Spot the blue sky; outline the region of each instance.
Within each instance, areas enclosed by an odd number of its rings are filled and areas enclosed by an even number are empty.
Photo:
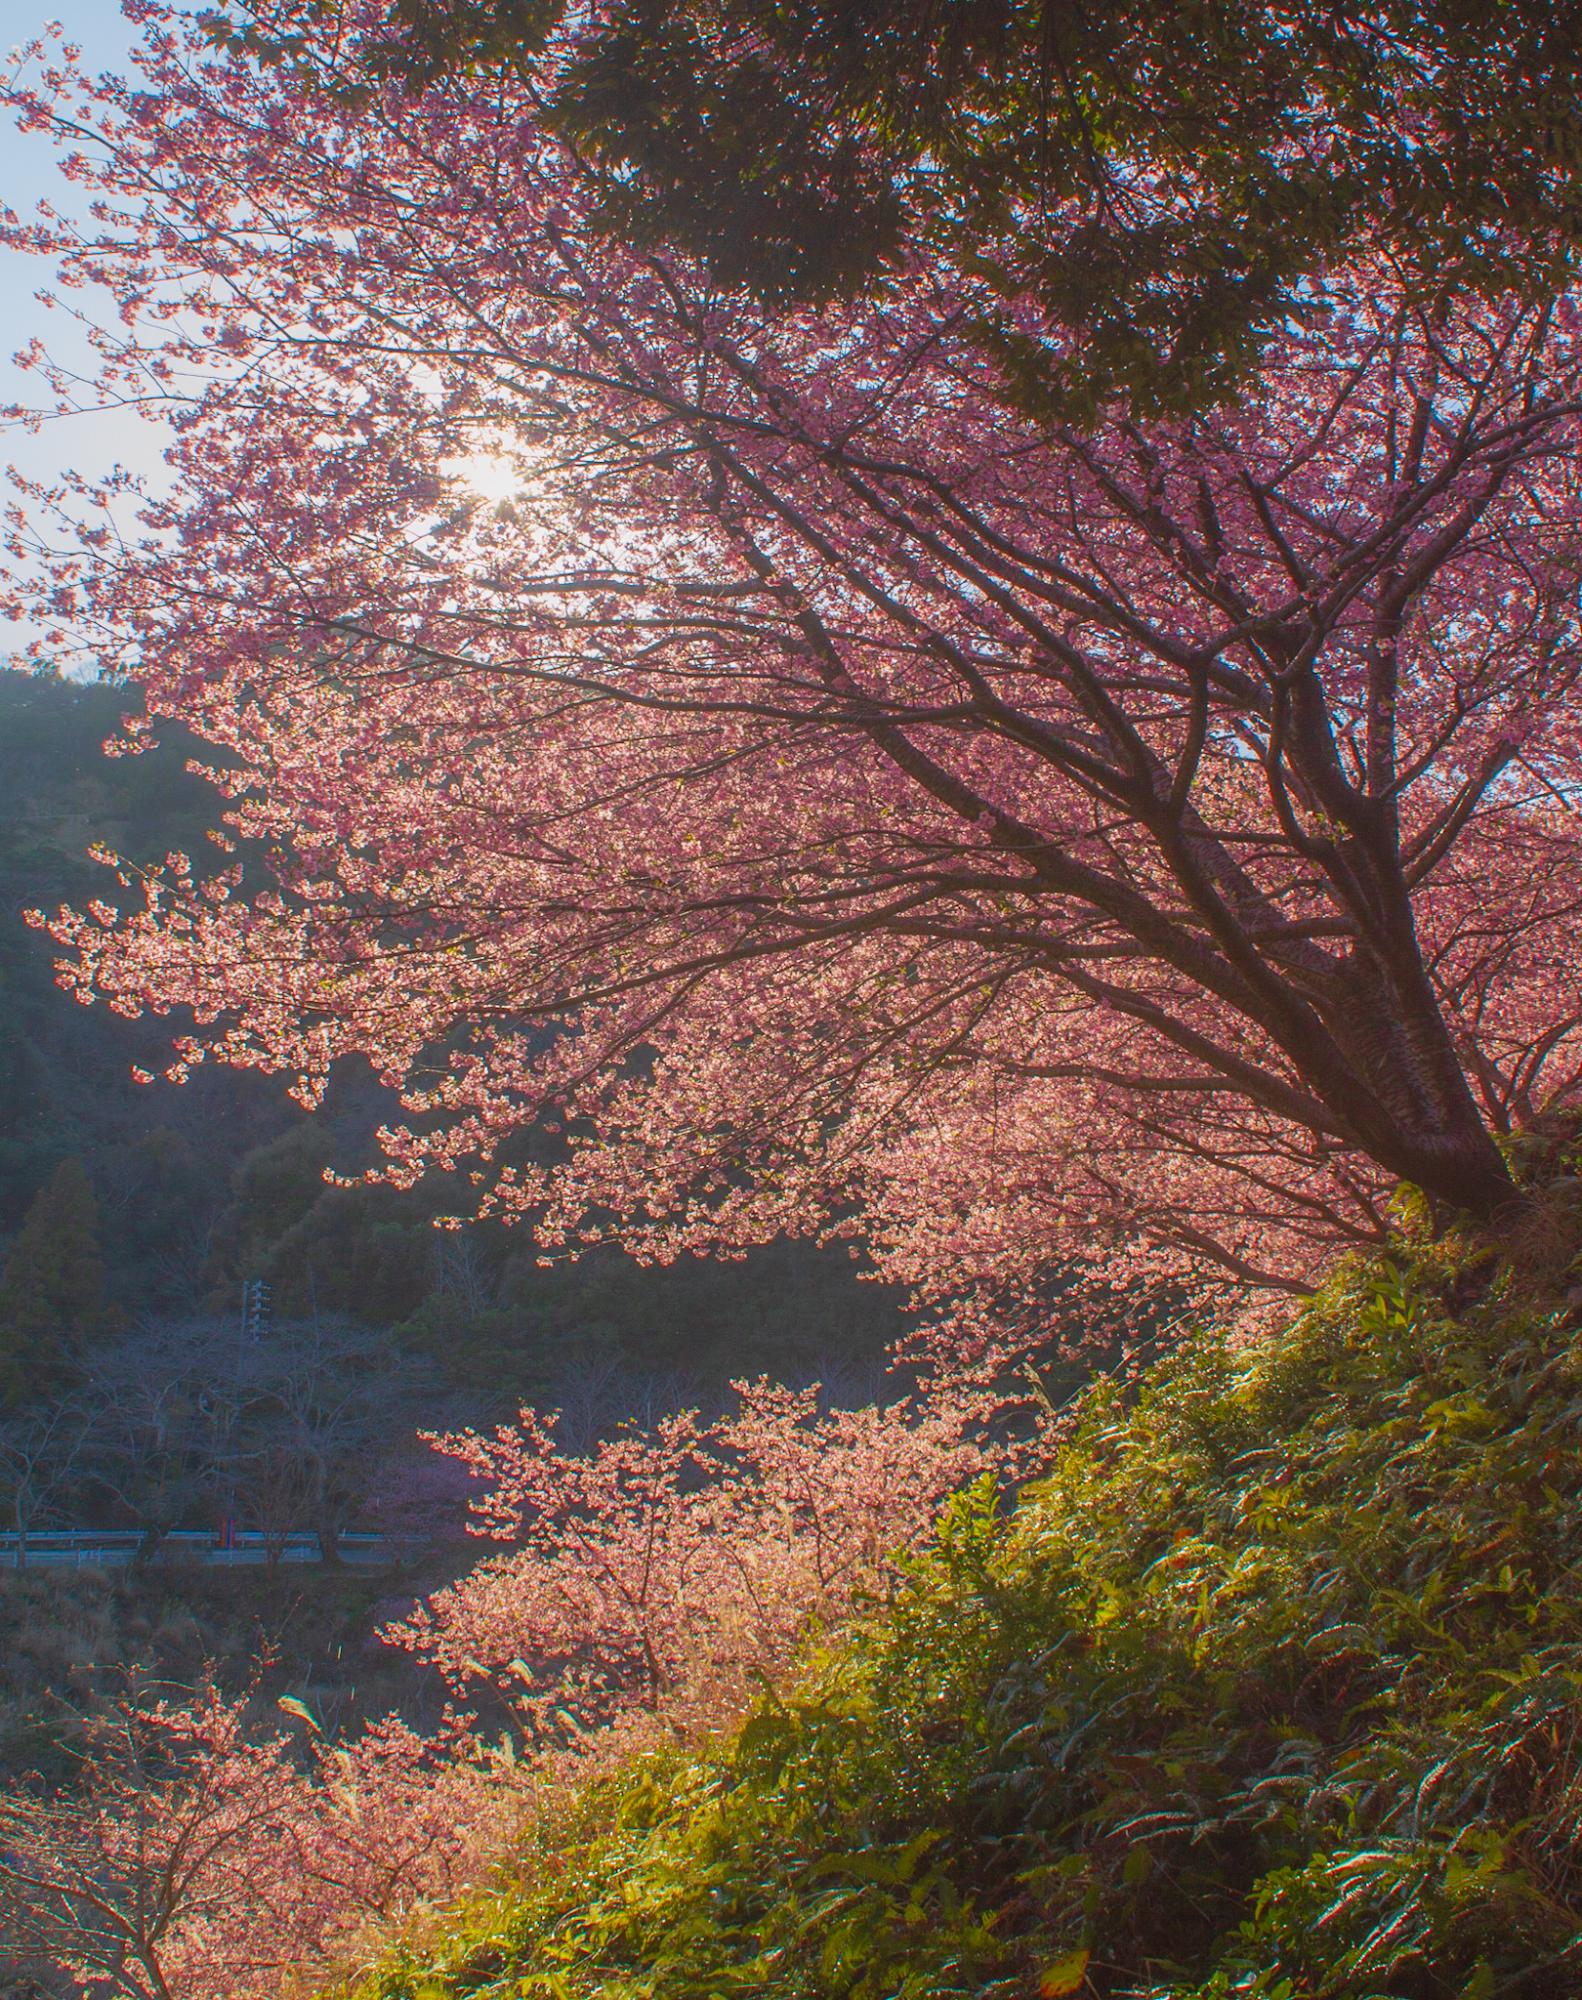
[[[157,462],[158,434],[133,419],[82,417],[47,425],[37,436],[8,432],[0,437],[0,464],[12,461],[34,476],[47,477],[68,464],[95,471],[117,462],[151,465]],[[37,400],[37,380],[13,367],[11,356],[36,336],[70,353],[71,331],[61,312],[47,312],[33,296],[48,280],[48,269],[36,260],[0,248],[0,406]],[[49,21],[60,21],[69,39],[81,45],[89,69],[123,71],[132,34],[116,0],[6,0],[0,58],[10,72],[9,51],[30,41]],[[48,197],[64,210],[83,197],[55,171],[52,148],[37,135],[20,135],[9,120],[0,114],[0,202],[25,216],[40,197]],[[7,649],[8,629],[0,622],[0,655]]]

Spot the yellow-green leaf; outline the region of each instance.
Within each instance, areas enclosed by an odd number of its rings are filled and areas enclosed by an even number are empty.
[[[1064,2000],[1064,1996],[1074,1995],[1083,1984],[1090,1956],[1088,1949],[1080,1948],[1065,1954],[1046,1968],[1040,1981],[1039,1991],[1044,2000]]]

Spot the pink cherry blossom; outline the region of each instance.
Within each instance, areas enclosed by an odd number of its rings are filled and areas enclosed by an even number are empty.
[[[12,604],[211,743],[237,853],[218,874],[177,862],[55,922],[70,987],[122,1011],[177,1010],[176,1076],[203,1058],[283,1072],[311,1105],[338,1058],[364,1053],[408,1106],[384,1139],[388,1175],[452,1174],[458,1211],[531,1216],[548,1246],[619,1236],[642,1256],[732,1250],[786,1231],[866,1236],[883,1268],[927,1296],[1037,1284],[1073,1256],[1121,1278],[1152,1258],[1214,1262],[1248,1282],[1303,1285],[1339,1244],[1377,1240],[1399,1182],[1488,1223],[1515,1195],[1502,1141],[1571,1115],[1577,1093],[1579,387],[1577,300],[1413,307],[1381,260],[1319,274],[1242,402],[1192,420],[1143,422],[1116,406],[1083,432],[1021,415],[963,324],[976,279],[932,253],[858,302],[771,316],[678,258],[635,253],[600,233],[577,161],[535,128],[531,80],[337,104],[282,71],[202,50],[162,6],[139,3],[149,48],[137,87],[91,83],[63,64],[15,102],[70,149],[104,219],[87,239],[42,219],[9,232],[112,306],[97,394],[175,413],[169,498],[117,481],[18,496]],[[384,6],[360,0],[334,32],[377,31]]]
[[[303,1703],[286,1701],[299,1726],[260,1711],[256,1687],[227,1697],[211,1681],[186,1698],[139,1679],[80,1719],[77,1767],[65,1784],[26,1780],[0,1795],[0,1935],[115,2000],[267,2000],[314,1977],[323,1982],[388,1946],[396,1928],[482,1884],[567,1793],[619,1760],[677,1736],[694,1741],[727,1724],[764,1682],[793,1670],[799,1644],[846,1619],[889,1587],[899,1555],[926,1536],[946,1495],[986,1470],[1006,1479],[1031,1461],[1025,1410],[966,1374],[883,1408],[823,1410],[814,1391],[741,1383],[733,1411],[711,1423],[687,1412],[574,1453],[558,1445],[553,1421],[524,1410],[518,1425],[440,1443],[487,1483],[475,1507],[477,1531],[512,1543],[382,1636],[435,1663],[460,1690],[506,1692],[515,1726],[492,1743],[459,1708],[428,1738],[389,1715],[342,1742],[325,1738]],[[1007,1420],[1020,1414],[1020,1445],[1008,1442]]]
[[[0,1885],[7,1941],[77,1978],[85,1991],[143,2000],[274,2000],[288,1979],[343,1964],[363,1936],[399,1921],[422,1901],[447,1897],[478,1876],[523,1813],[519,1774],[453,1729],[426,1742],[391,1717],[347,1746],[296,1747],[281,1728],[260,1727],[247,1697],[223,1697],[211,1683],[186,1700],[136,1682],[85,1719],[77,1769],[68,1785],[23,1783],[0,1796]]]
[[[475,1531],[515,1543],[383,1635],[435,1661],[461,1689],[492,1678],[544,1742],[558,1742],[569,1719],[580,1733],[643,1711],[684,1732],[719,1723],[737,1710],[758,1680],[782,1673],[813,1625],[835,1623],[886,1588],[895,1555],[927,1531],[947,1495],[988,1470],[1008,1472],[1016,1455],[994,1437],[1014,1405],[994,1388],[934,1380],[925,1402],[822,1411],[815,1389],[792,1391],[763,1381],[735,1384],[736,1407],[714,1423],[687,1412],[662,1421],[650,1434],[631,1430],[579,1454],[560,1446],[553,1422],[530,1410],[491,1437],[468,1433],[438,1441],[485,1485],[475,1509]]]

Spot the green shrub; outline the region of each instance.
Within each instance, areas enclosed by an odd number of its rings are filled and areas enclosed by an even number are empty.
[[[1582,1992],[1582,1578],[1582,1359],[1571,1315],[1526,1305],[1501,1281],[1459,1314],[1446,1303],[1473,1280],[1426,1256],[1351,1270],[1278,1338],[1248,1346],[1209,1336],[1151,1370],[1134,1398],[1095,1389],[1048,1478],[1007,1510],[982,1489],[958,1497],[900,1595],[810,1665],[794,1690],[766,1694],[727,1742],[640,1762],[584,1799],[578,1820],[521,1862],[519,1879],[407,1947],[358,1989],[367,1999],[704,2000],[706,1996],[1143,1996],[1153,2000],[1559,2000]]]

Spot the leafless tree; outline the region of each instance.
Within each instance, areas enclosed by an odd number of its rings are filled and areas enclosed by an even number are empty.
[[[15,1537],[14,1564],[18,1570],[27,1567],[29,1536],[59,1512],[60,1500],[79,1475],[96,1431],[96,1412],[86,1400],[74,1394],[22,1409],[0,1421],[0,1487]]]
[[[224,1377],[225,1330],[205,1321],[152,1321],[88,1356],[83,1391],[96,1410],[97,1436],[92,1468],[95,1485],[114,1496],[143,1532],[141,1559],[154,1557],[164,1536],[190,1516],[212,1482],[212,1471],[227,1434],[234,1429],[235,1413],[214,1388]]]
[[[267,1340],[250,1343],[239,1357],[237,1387],[245,1400],[233,1468],[241,1510],[266,1537],[266,1546],[277,1560],[289,1529],[309,1526],[317,1536],[325,1562],[341,1560],[339,1528],[366,1511],[402,1448],[422,1427],[445,1427],[456,1415],[445,1406],[436,1372],[423,1358],[400,1350],[389,1339],[334,1320],[317,1319],[274,1328]]]

